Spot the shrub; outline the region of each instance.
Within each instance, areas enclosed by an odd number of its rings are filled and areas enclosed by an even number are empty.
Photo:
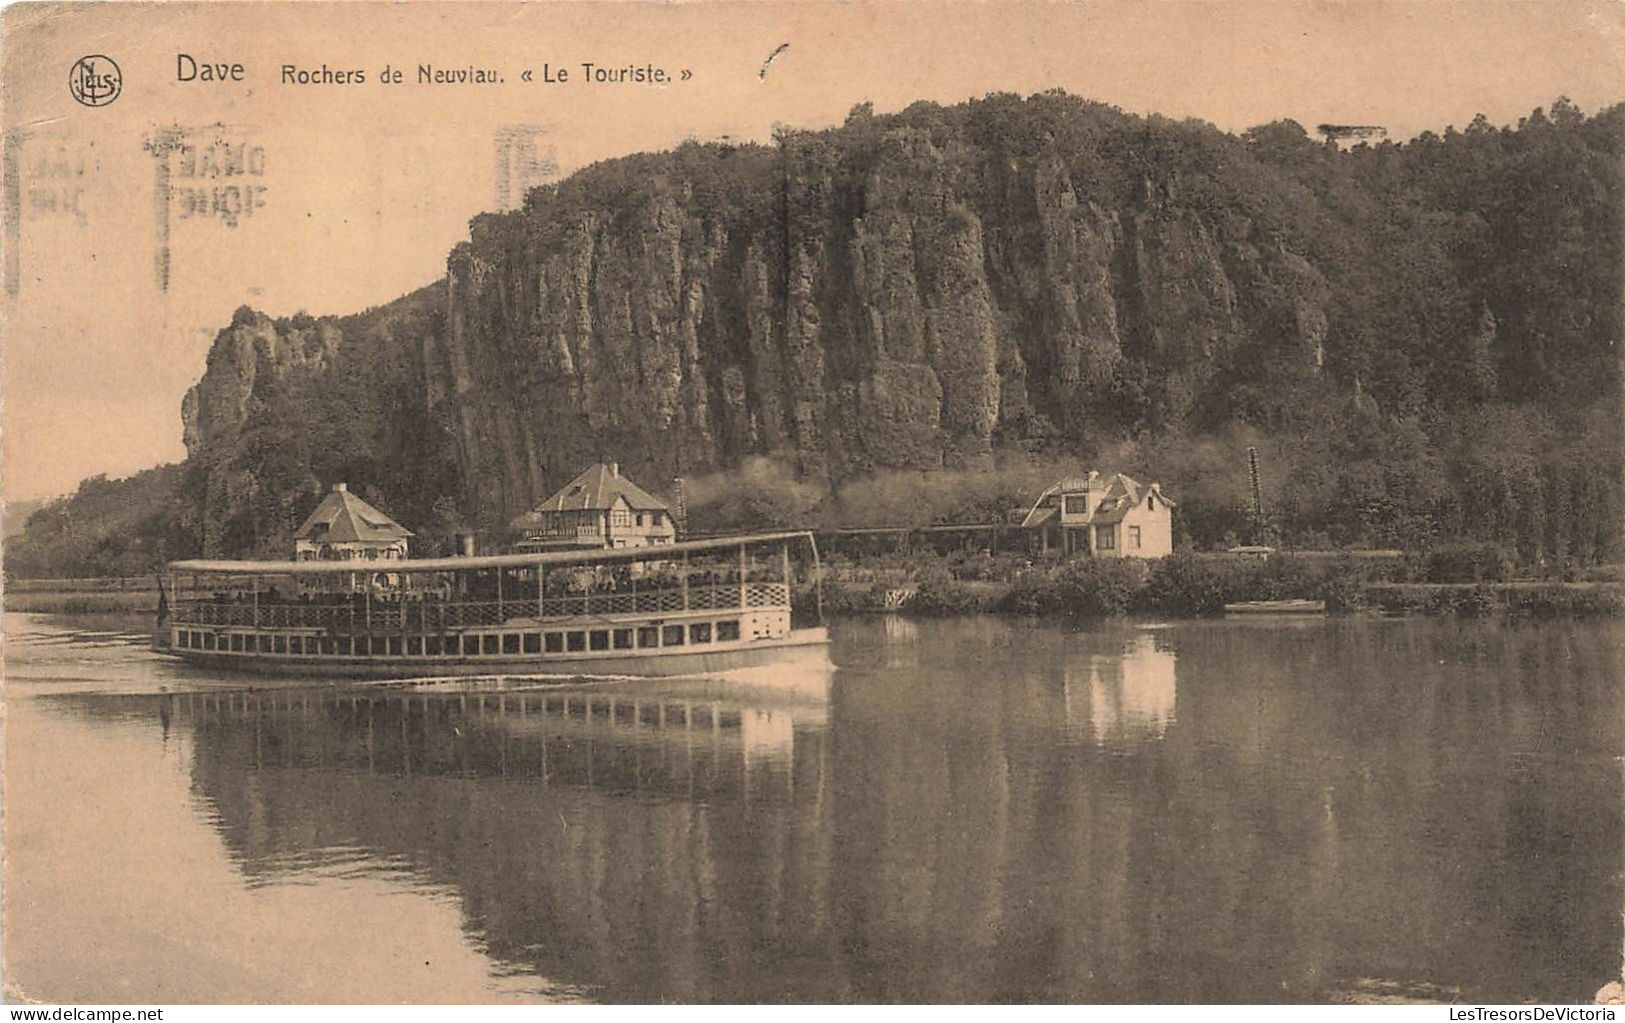
[[[1608,586],[1571,586],[1558,584],[1540,586],[1512,587],[1506,594],[1508,612],[1544,617],[1563,615],[1577,616],[1618,615],[1625,612],[1625,595],[1619,588]]]
[[[1436,547],[1421,553],[1418,581],[1437,583],[1498,582],[1508,579],[1513,573],[1513,560],[1505,550],[1497,545],[1488,543],[1463,543]]]
[[[955,579],[974,581],[1011,581],[1031,566],[1031,559],[1023,554],[1002,553],[997,555],[986,555],[979,553],[961,552],[948,558],[948,568]]]
[[[1613,564],[1604,564],[1591,566],[1581,570],[1577,580],[1584,582],[1625,582],[1625,565]]]
[[[1125,614],[1135,602],[1146,576],[1145,564],[1137,559],[1110,559],[1068,561],[1050,572],[1032,568],[1018,575],[1007,593],[997,606],[1001,610],[1030,615],[1064,615],[1093,619]]]
[[[1344,558],[1327,569],[1312,596],[1325,601],[1328,611],[1338,612],[1356,609],[1363,605],[1366,574],[1351,558]]]
[[[1052,590],[1047,573],[1035,568],[1020,572],[1012,581],[1011,587],[997,606],[998,610],[1027,615],[1053,613]]]
[[[879,607],[882,593],[885,588],[872,584],[861,584],[832,582],[825,585],[823,599],[825,614],[853,613],[873,610]]]
[[[1217,613],[1240,587],[1241,579],[1253,566],[1234,561],[1203,557],[1189,553],[1175,553],[1156,562],[1150,570],[1142,596],[1141,605],[1147,610],[1170,615],[1200,615]]]
[[[1457,614],[1469,617],[1484,617],[1492,614],[1498,609],[1495,589],[1487,583],[1479,583],[1468,590],[1459,593],[1455,609]]]
[[[950,577],[944,578],[934,577],[920,583],[915,596],[908,606],[908,610],[927,615],[950,615],[974,613],[985,609],[981,597],[965,584]]]
[[[1265,562],[1251,566],[1252,570],[1236,579],[1242,592],[1233,599],[1257,600],[1317,599],[1327,573],[1306,561],[1286,555],[1272,558]]]
[[[1102,618],[1125,614],[1132,605],[1147,576],[1147,569],[1140,559],[1106,558],[1069,562],[1052,579],[1054,604],[1064,613],[1086,618]]]

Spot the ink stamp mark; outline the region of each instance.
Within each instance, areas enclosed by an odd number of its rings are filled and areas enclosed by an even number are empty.
[[[111,104],[122,93],[122,73],[116,62],[110,57],[100,54],[93,54],[79,58],[70,69],[68,86],[70,94],[77,102],[88,107],[102,107]]]
[[[145,141],[144,148],[154,157],[155,275],[159,289],[167,292],[171,278],[173,229],[176,223],[212,224],[234,230],[266,206],[267,148],[253,141],[246,133],[218,124],[199,128],[173,126],[155,130]]]
[[[16,297],[21,285],[21,255],[25,240],[25,225],[36,224],[50,232],[53,222],[83,229],[89,225],[101,171],[101,161],[94,142],[79,141],[58,131],[37,132],[27,129],[12,129],[4,134],[0,166],[3,171],[3,187],[0,191],[0,208],[5,220],[5,252],[4,287],[7,294]]]

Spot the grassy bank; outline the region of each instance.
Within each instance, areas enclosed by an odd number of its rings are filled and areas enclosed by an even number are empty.
[[[4,610],[29,613],[94,614],[113,612],[155,612],[159,597],[154,576],[138,577],[109,577],[18,579],[6,579],[3,594]]]
[[[1334,613],[1367,610],[1390,613],[1457,615],[1597,616],[1625,614],[1625,584],[1609,578],[1584,581],[1507,579],[1512,569],[1491,552],[1450,550],[1438,554],[1380,561],[1352,556],[1277,556],[1264,560],[1183,552],[1154,562],[1120,559],[1051,563],[981,557],[915,555],[878,564],[834,563],[826,590],[826,608],[847,612],[898,610],[919,616],[985,612],[1100,618],[1130,613],[1185,617],[1221,614],[1226,603],[1296,599],[1320,600]]]
[[[18,591],[8,587],[4,593],[3,606],[6,611],[30,613],[79,614],[98,614],[112,612],[143,612],[156,613],[158,598],[157,591],[83,590],[36,590]]]

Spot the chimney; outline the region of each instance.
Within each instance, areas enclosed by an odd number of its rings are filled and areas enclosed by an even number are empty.
[[[339,482],[334,485],[334,492],[347,492],[347,483],[343,482]]]
[[[475,556],[475,534],[473,531],[456,533],[456,537],[460,551],[462,557],[471,557]]]
[[[619,469],[618,462],[612,461],[606,464],[609,472],[612,477],[619,477]]]

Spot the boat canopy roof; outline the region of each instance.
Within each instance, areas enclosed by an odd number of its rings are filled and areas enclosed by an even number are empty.
[[[168,563],[169,570],[179,572],[243,575],[277,574],[394,573],[448,572],[555,565],[571,565],[661,560],[677,555],[736,548],[747,545],[813,539],[807,530],[720,537],[649,546],[596,550],[555,551],[520,554],[394,560],[282,561],[185,560]]]

